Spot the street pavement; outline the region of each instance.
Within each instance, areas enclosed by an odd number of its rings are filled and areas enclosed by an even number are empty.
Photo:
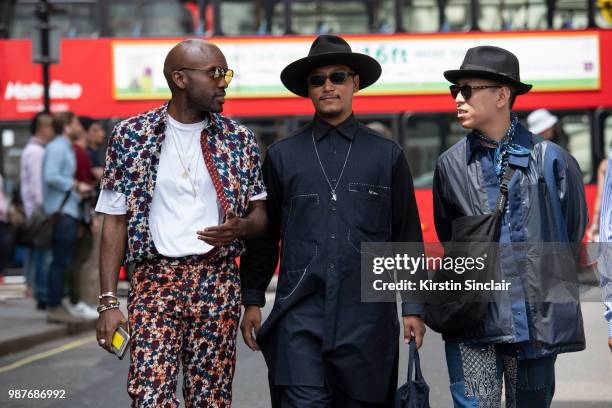
[[[130,402],[125,389],[128,361],[122,361],[103,351],[96,344],[93,330],[78,336],[65,338],[45,343],[23,352],[0,357],[0,408],[35,407],[116,408],[129,406]],[[556,368],[557,385],[553,408],[612,408],[612,355],[606,343],[607,330],[602,315],[601,302],[583,303],[588,350],[559,356]],[[266,367],[261,355],[251,351],[245,346],[240,335],[238,343],[238,361],[234,384],[234,408],[270,408],[268,392]],[[445,365],[442,339],[430,330],[420,354],[425,377],[431,388],[431,408],[453,407],[448,391],[448,378]],[[9,399],[8,392],[13,389],[38,390],[64,390],[66,399]],[[401,383],[406,379],[406,347],[402,347],[400,370]],[[270,294],[264,314],[268,313],[273,300]],[[178,389],[180,394],[181,385],[179,381]]]

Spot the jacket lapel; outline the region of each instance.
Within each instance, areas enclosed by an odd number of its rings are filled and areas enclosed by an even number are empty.
[[[230,143],[224,139],[225,132],[220,119],[214,114],[210,114],[210,126],[202,131],[201,138],[201,143],[202,151],[205,163],[214,185],[218,199],[225,213],[231,211],[238,215],[236,193],[239,191],[236,185],[237,181],[236,163],[235,162],[236,152],[230,148]]]
[[[143,166],[147,174],[143,177],[147,177],[145,202],[146,214],[144,215],[148,216],[156,184],[158,170],[161,153],[162,144],[165,138],[166,125],[167,121],[167,104],[166,104],[156,112],[155,116],[151,122],[151,127],[149,130],[145,149],[152,152],[148,165]]]

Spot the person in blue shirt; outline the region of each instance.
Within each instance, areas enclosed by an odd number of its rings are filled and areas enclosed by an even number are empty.
[[[502,278],[512,285],[493,302],[488,302],[485,320],[478,326],[443,335],[454,407],[500,406],[502,385],[505,381],[506,407],[549,407],[554,394],[556,356],[560,353],[584,350],[585,342],[581,310],[578,298],[549,299],[545,285],[552,272],[547,264],[555,259],[533,251],[534,244],[552,244],[567,249],[570,264],[574,264],[587,224],[587,210],[581,172],[576,160],[558,145],[530,132],[520,124],[512,109],[516,96],[530,92],[531,86],[520,81],[518,57],[505,49],[489,46],[478,46],[468,50],[460,69],[445,71],[444,76],[453,84],[450,89],[456,105],[457,119],[463,127],[472,132],[441,155],[436,164],[433,189],[435,226],[440,242],[453,241],[460,224],[453,222],[463,217],[490,214],[495,209],[505,171],[513,170],[508,186],[508,200],[502,214],[497,261]],[[577,281],[576,269],[572,267],[570,279]],[[521,253],[520,246],[531,248],[532,252]]]
[[[612,243],[612,173],[609,169],[612,169],[612,149],[608,161],[608,171],[606,173],[604,185],[602,190],[599,235],[602,247],[603,261],[600,270],[602,275],[601,279],[601,283],[605,312],[604,316],[608,322],[608,346],[612,352]]]
[[[77,237],[77,222],[84,217],[80,208],[81,195],[92,190],[87,183],[78,182],[75,178],[76,168],[76,160],[72,145],[72,141],[81,129],[77,116],[70,112],[64,112],[54,115],[53,124],[57,136],[47,144],[43,160],[43,209],[46,215],[60,213],[54,226],[51,248],[52,252],[52,260],[49,268],[47,282],[47,301],[48,313],[47,317],[50,322],[73,322],[81,320],[71,315],[61,304],[64,290],[64,274],[74,255],[74,248]]]

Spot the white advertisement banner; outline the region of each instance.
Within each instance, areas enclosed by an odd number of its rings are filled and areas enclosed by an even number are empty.
[[[600,86],[600,48],[598,33],[525,33],[505,34],[480,34],[413,36],[403,35],[363,37],[346,37],[354,51],[367,54],[377,59],[382,66],[382,76],[376,84],[362,91],[363,95],[382,95],[435,94],[448,92],[448,83],[441,74],[446,70],[459,68],[467,49],[479,45],[492,45],[508,49],[516,55],[520,61],[522,81],[534,85],[534,91],[597,90]],[[307,55],[313,38],[282,38],[242,39],[212,39],[223,51],[229,65],[235,72],[235,77],[227,91],[230,98],[288,97],[293,95],[285,89],[280,81],[280,72],[289,63]],[[116,99],[165,99],[169,97],[169,92],[163,73],[163,64],[166,54],[177,42],[159,41],[115,41],[112,46],[114,95]]]

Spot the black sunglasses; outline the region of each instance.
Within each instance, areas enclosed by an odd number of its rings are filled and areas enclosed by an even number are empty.
[[[348,77],[356,75],[356,73],[352,72],[340,71],[336,71],[328,75],[320,74],[315,74],[308,77],[308,81],[310,85],[316,87],[323,86],[328,77],[332,83],[337,85],[342,84],[346,81]]]
[[[453,99],[455,99],[460,92],[465,100],[466,101],[470,99],[472,95],[474,90],[486,89],[491,88],[501,88],[501,85],[491,85],[487,86],[487,85],[476,86],[464,85],[461,86],[454,84],[449,87]]]

